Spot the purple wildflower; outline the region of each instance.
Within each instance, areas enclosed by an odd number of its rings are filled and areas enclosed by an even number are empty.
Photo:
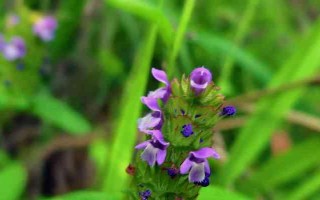
[[[5,44],[2,50],[2,52],[4,56],[7,60],[11,61],[24,57],[26,52],[25,42],[24,41],[21,37],[13,37],[10,42]]]
[[[200,67],[193,70],[190,75],[190,82],[191,86],[195,92],[197,94],[201,93],[204,89],[205,90],[208,85],[212,80],[212,76],[211,72],[207,69],[203,67]]]
[[[157,111],[156,112],[150,113],[145,116],[146,117],[140,118],[139,117],[138,123],[138,127],[139,131],[144,132],[151,129],[157,129],[160,125],[160,128],[162,124],[161,113]]]
[[[152,194],[150,190],[148,189],[144,191],[139,193],[140,199],[143,200],[148,200],[148,199],[151,195]]]
[[[0,51],[1,53],[5,45],[5,41],[3,36],[4,35],[0,34]]]
[[[207,160],[207,158],[212,157],[216,159],[220,159],[220,156],[214,149],[206,147],[205,147],[195,151],[191,151],[189,154],[188,158],[186,158],[180,167],[180,172],[181,174],[185,174],[189,173],[189,182],[200,182],[204,180],[205,178],[205,173],[210,174],[210,169],[209,164]]]
[[[224,107],[223,107],[221,112],[220,115],[223,116],[233,116],[236,112],[236,108],[233,106],[226,106]]]
[[[144,149],[143,153],[141,154],[141,158],[147,162],[150,166],[154,166],[156,162],[160,165],[164,162],[166,155],[166,150],[169,144],[169,143],[164,140],[162,133],[158,130],[152,130],[148,131],[148,134],[152,135],[152,139],[141,143],[134,148],[139,149]]]
[[[192,135],[193,133],[192,125],[191,124],[187,124],[182,126],[182,131],[181,132],[184,137],[188,137]]]
[[[55,18],[51,16],[46,16],[37,20],[33,27],[33,32],[38,36],[44,41],[47,42],[47,41],[51,41],[54,37],[57,26],[57,22]]]
[[[167,86],[159,88],[157,90],[149,92],[148,97],[149,98],[160,99],[164,102],[166,102],[168,99],[170,95],[171,90],[170,87],[170,83],[168,80],[167,75],[164,71],[153,68],[152,69],[152,74],[155,79],[165,84]]]
[[[167,171],[168,175],[172,178],[174,178],[179,172],[179,170],[175,168],[168,168]]]

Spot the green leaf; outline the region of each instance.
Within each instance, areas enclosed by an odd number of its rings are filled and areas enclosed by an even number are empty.
[[[258,82],[265,83],[271,79],[271,73],[267,65],[254,57],[251,53],[244,50],[238,47],[234,44],[232,42],[208,32],[202,31],[198,31],[193,38],[193,42],[201,47],[211,54],[219,54],[228,55],[241,67],[248,73],[252,74]]]
[[[9,200],[18,200],[24,191],[26,185],[27,173],[24,168],[20,163],[12,163],[3,168],[0,172],[0,194],[1,198],[0,199]]]
[[[144,95],[150,71],[150,66],[153,55],[156,39],[158,29],[157,25],[153,25],[150,29],[145,40],[142,44],[136,55],[132,70],[125,89],[120,106],[121,110],[115,131],[113,145],[111,148],[111,154],[109,158],[108,172],[103,187],[105,192],[112,194],[119,194],[126,187],[128,176],[125,172],[125,169],[131,161],[132,153],[134,149],[134,144],[136,139],[137,127],[137,120],[141,113],[142,105],[140,98]]]
[[[108,5],[122,10],[134,15],[142,18],[143,19],[153,23],[158,23],[161,30],[159,33],[162,37],[164,41],[167,45],[171,44],[172,40],[173,40],[172,35],[173,37],[173,29],[169,21],[166,17],[162,11],[162,10],[157,7],[145,2],[128,0],[105,0],[105,1]]]
[[[267,190],[278,186],[285,183],[289,182],[305,173],[311,168],[316,166],[320,164],[319,155],[313,153],[318,151],[320,144],[320,138],[312,138],[296,146],[290,151],[283,155],[271,158],[270,160],[265,163],[261,164],[262,167],[251,177],[251,181],[255,182],[255,184],[262,188]]]
[[[314,194],[320,194],[320,172],[319,170],[311,176],[308,176],[306,181],[302,183],[295,188],[292,193],[287,196],[288,198],[286,199],[291,200],[296,200],[307,199]]]
[[[33,100],[32,111],[33,113],[49,123],[60,128],[65,131],[71,134],[78,135],[83,135],[88,133],[91,129],[90,123],[79,113],[74,110],[67,104],[55,98],[46,92],[42,92],[35,96]]]
[[[283,118],[294,105],[299,98],[303,97],[304,88],[297,88],[299,89],[284,92],[274,97],[270,97],[263,99],[258,103],[256,111],[242,128],[231,150],[230,156],[220,175],[220,177],[224,184],[229,184],[235,181],[260,154],[265,149],[272,134],[281,124]],[[320,65],[320,61],[319,57],[320,51],[320,21],[309,36],[287,62],[273,78],[269,85],[269,88],[274,88],[295,81],[301,80],[313,76],[316,72]]]
[[[118,200],[120,199],[102,192],[90,191],[76,191],[78,192],[74,192],[60,196],[51,198],[45,198],[42,200]]]
[[[210,187],[203,188],[200,190],[200,194],[198,198],[198,200],[207,200],[211,199],[224,200],[249,200],[251,199],[240,194],[233,192],[230,191],[224,188],[215,186],[208,186]]]

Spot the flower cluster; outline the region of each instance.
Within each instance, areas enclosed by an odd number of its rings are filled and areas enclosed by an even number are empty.
[[[170,178],[169,180],[180,180],[179,182],[188,187],[192,184],[194,188],[184,194],[178,193],[173,197],[191,197],[197,194],[199,186],[205,187],[210,184],[210,177],[211,173],[208,158],[220,159],[219,154],[211,147],[212,129],[218,119],[234,115],[236,111],[233,106],[223,106],[223,99],[221,95],[217,93],[218,89],[212,81],[212,75],[210,71],[202,66],[193,70],[188,78],[183,77],[180,83],[176,78],[170,83],[165,72],[157,69],[152,68],[152,74],[155,79],[165,84],[165,86],[158,89],[141,98],[142,102],[152,111],[138,120],[138,129],[147,136],[148,140],[137,145],[135,148],[143,150],[140,157],[142,161],[147,163],[149,166],[167,170],[166,176]],[[172,194],[172,188],[169,183],[163,179],[163,183],[158,185],[167,185],[167,191],[168,195]],[[164,190],[162,186],[161,188],[150,188],[155,195],[158,190]],[[160,176],[151,174],[145,175],[150,179],[155,178]],[[145,183],[145,179],[139,178],[144,176],[137,177],[139,183]],[[184,180],[185,174],[188,174],[188,178]],[[146,170],[144,168],[137,173],[145,171]],[[137,167],[140,167],[138,159]],[[165,193],[165,190],[158,193]],[[154,171],[153,173],[163,173]]]
[[[3,55],[6,60],[10,61],[14,61],[23,58],[26,54],[26,46],[25,41],[22,37],[18,36],[12,36],[7,42],[2,34],[0,34],[0,51]],[[52,40],[54,37],[57,26],[57,23],[55,18],[51,16],[46,16],[39,18],[33,25],[33,30],[34,34],[40,38],[42,40],[46,42]],[[10,15],[7,21],[7,26],[12,27],[16,25],[20,22],[20,18],[18,16],[14,15]]]

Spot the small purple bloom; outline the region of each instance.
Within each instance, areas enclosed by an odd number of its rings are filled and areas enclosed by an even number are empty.
[[[192,135],[193,133],[192,125],[191,124],[187,124],[182,126],[182,131],[181,132],[184,137],[188,137]]]
[[[233,116],[236,112],[236,108],[233,106],[226,106],[224,107],[223,107],[221,112],[220,115],[223,116]]]
[[[168,99],[170,95],[171,91],[170,87],[170,83],[168,80],[167,75],[164,71],[153,68],[152,69],[152,74],[155,79],[165,84],[167,86],[159,88],[157,90],[149,92],[148,97],[151,98],[160,99],[164,102],[166,102]]]
[[[144,132],[147,130],[153,129],[157,127],[162,125],[161,113],[159,112],[148,113],[145,117],[139,119],[138,122],[138,127],[139,131]]]
[[[151,195],[152,194],[150,190],[148,189],[144,191],[139,193],[140,199],[143,200],[148,200],[148,199]]]
[[[179,170],[174,168],[168,168],[167,171],[168,175],[172,178],[174,178],[179,172]]]
[[[7,60],[11,61],[24,57],[26,52],[26,49],[24,41],[21,37],[13,37],[10,42],[5,44],[2,50],[2,52],[4,56]]]
[[[152,139],[141,143],[134,148],[139,149],[144,149],[143,153],[141,154],[141,158],[147,162],[150,166],[154,166],[156,162],[160,165],[165,161],[166,154],[167,152],[166,150],[169,145],[169,143],[164,140],[162,133],[158,130],[151,130],[147,132],[148,134],[152,135]]]
[[[216,159],[220,159],[220,156],[214,149],[206,147],[200,149],[199,150],[190,152],[188,158],[186,158],[180,167],[180,172],[181,174],[185,174],[189,173],[189,182],[200,182],[204,180],[205,178],[205,174],[211,174],[210,171],[209,162],[208,164],[207,158],[212,157]]]
[[[204,89],[205,90],[208,85],[212,80],[212,76],[211,72],[207,69],[203,67],[200,67],[193,70],[190,75],[190,82],[191,86],[195,92],[197,94],[201,93]]]
[[[46,16],[37,20],[33,27],[33,32],[38,36],[44,41],[46,42],[51,41],[54,37],[57,26],[57,22],[55,18],[51,16]]]
[[[150,97],[142,97],[141,100],[141,102],[147,106],[147,107],[153,111],[159,111],[159,112],[161,111],[157,101],[157,99]]]
[[[0,51],[1,53],[5,45],[5,41],[3,36],[4,35],[0,34]]]

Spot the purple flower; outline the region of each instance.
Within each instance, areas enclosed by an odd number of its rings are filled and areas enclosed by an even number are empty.
[[[191,124],[187,124],[182,126],[182,131],[181,132],[184,137],[188,137],[192,135],[193,133],[192,125]]]
[[[139,192],[140,199],[143,200],[148,200],[148,199],[151,195],[152,194],[150,190],[148,189],[142,192]]]
[[[152,130],[148,131],[148,134],[152,135],[152,139],[141,143],[134,148],[139,149],[144,149],[143,153],[141,154],[141,158],[147,162],[150,166],[154,166],[156,162],[160,165],[165,161],[166,154],[166,150],[169,144],[169,143],[164,140],[162,133],[158,130]]]
[[[33,27],[33,32],[38,36],[44,41],[47,42],[47,41],[51,41],[54,37],[57,26],[57,22],[55,18],[51,16],[46,16],[37,20]]]
[[[190,152],[188,158],[186,158],[180,167],[180,172],[181,174],[185,174],[189,173],[189,182],[202,182],[205,178],[205,173],[210,174],[210,169],[209,164],[207,160],[207,158],[212,157],[216,159],[220,159],[220,156],[214,149],[206,147],[200,149],[199,150]]]
[[[148,114],[144,117],[139,119],[138,122],[138,127],[139,131],[144,132],[148,130],[156,128],[160,125],[162,125],[161,114],[160,112],[153,112]]]
[[[179,172],[179,170],[175,168],[168,168],[167,171],[168,175],[172,178],[175,178],[176,176]]]
[[[13,37],[10,42],[5,44],[2,50],[2,52],[4,56],[7,60],[11,61],[24,57],[26,52],[26,49],[24,41],[21,37]]]
[[[191,86],[196,93],[197,94],[198,94],[204,90],[205,90],[208,85],[212,80],[212,76],[211,72],[207,69],[203,67],[200,67],[193,70],[190,75],[190,82]]]
[[[203,181],[199,182],[194,182],[195,185],[199,185],[203,187],[207,187],[210,183],[210,174],[206,173],[205,174],[205,179]]]
[[[160,99],[164,102],[166,102],[168,99],[170,95],[171,91],[170,87],[170,83],[168,80],[167,75],[164,71],[153,68],[152,69],[152,74],[155,79],[165,84],[167,86],[159,88],[157,90],[149,92],[148,97],[151,98]]]
[[[0,34],[0,51],[1,53],[5,45],[5,41],[2,34]]]
[[[223,107],[221,112],[220,115],[223,116],[233,116],[236,112],[236,108],[233,106],[226,106],[224,107]]]

